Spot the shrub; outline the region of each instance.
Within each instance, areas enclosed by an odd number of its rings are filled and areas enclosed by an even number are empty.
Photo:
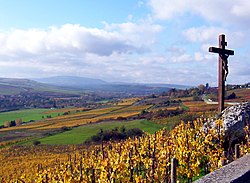
[[[40,144],[41,144],[41,142],[37,140],[35,140],[34,142],[33,140],[33,145],[36,146]]]
[[[70,129],[70,128],[66,126],[62,126],[61,129],[63,131],[69,131]]]
[[[137,128],[133,128],[128,130],[127,131],[126,135],[127,133],[127,137],[141,136],[142,136],[144,132],[141,130]]]
[[[64,112],[63,115],[69,115],[70,113],[70,111],[66,111],[68,112]]]
[[[232,93],[228,96],[225,98],[229,100],[230,99],[235,99],[236,98],[236,94],[234,92]]]
[[[23,119],[19,118],[15,120],[16,126],[18,126],[22,124],[22,120]]]
[[[14,121],[8,121],[4,123],[4,127],[9,127],[16,126],[16,122]]]
[[[200,101],[201,99],[198,95],[194,95],[193,98],[194,101]]]
[[[113,129],[104,131],[101,129],[100,128],[100,132],[93,136],[84,143],[90,143],[92,142],[99,143],[103,141],[116,140],[122,140],[126,139],[130,137],[131,138],[137,136],[141,136],[145,133],[143,131],[137,128],[134,128],[126,130],[126,129],[123,125],[121,128],[117,128],[117,127]]]

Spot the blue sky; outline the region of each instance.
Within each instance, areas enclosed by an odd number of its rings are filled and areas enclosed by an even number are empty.
[[[249,54],[250,50],[249,36],[250,26],[250,1],[246,0],[160,0],[128,0],[124,1],[106,0],[35,0],[10,0],[6,1],[0,0],[0,77],[35,78],[62,75],[82,76],[102,79],[108,81],[113,81],[147,83],[164,83],[194,85],[209,83],[215,86],[217,85],[217,75],[218,55],[207,52],[209,46],[218,46],[218,35],[224,33],[228,42],[228,49],[235,49],[235,55],[229,58],[229,73],[227,83],[236,84],[249,82],[250,74],[249,70],[250,60]]]

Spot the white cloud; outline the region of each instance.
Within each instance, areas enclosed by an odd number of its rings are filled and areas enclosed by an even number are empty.
[[[148,46],[149,46],[155,43],[155,37],[156,33],[158,33],[162,31],[162,26],[155,24],[154,24],[149,20],[145,21],[147,22],[143,21],[142,22],[137,24],[135,23],[129,22],[118,24],[108,24],[104,22],[105,28],[106,31],[119,32],[126,38],[126,42],[135,44],[138,47],[143,47],[143,45]]]
[[[176,56],[184,54],[186,52],[184,48],[182,47],[178,47],[174,45],[173,45],[169,47],[165,50],[172,55]]]
[[[29,30],[14,29],[9,32],[0,32],[0,55],[1,75],[11,77],[28,77],[40,77],[46,75],[78,75],[103,78],[109,80],[114,80],[125,79],[126,75],[128,80],[134,81],[134,78],[138,78],[138,82],[142,76],[141,65],[147,65],[143,61],[138,58],[138,55],[149,54],[152,47],[155,43],[155,36],[162,30],[161,26],[145,21],[138,24],[129,22],[120,24],[109,24],[105,23],[104,29],[90,28],[73,24],[66,24],[60,27],[51,27],[47,30],[43,29],[27,29]],[[15,69],[15,74],[11,73]],[[149,57],[146,62],[149,62]]]
[[[88,28],[78,25],[66,24],[60,27],[51,27],[47,30],[32,29],[26,30],[15,29],[8,33],[0,33],[0,55],[36,54],[35,55],[42,53],[47,54],[53,54],[56,52],[65,53],[91,53],[99,55],[110,55],[116,52],[121,53],[126,53],[130,52],[132,53],[141,52],[149,49],[154,43],[154,35],[161,30],[160,26],[151,24],[145,25],[137,25],[133,23],[127,23],[123,24],[119,24],[105,25],[113,30],[98,29],[94,28]],[[142,32],[148,37],[147,41],[143,40]]]
[[[246,18],[248,17],[249,19],[250,15],[250,2],[247,0],[240,0],[232,6],[231,11],[232,14],[237,16],[238,17]]]
[[[204,60],[204,57],[202,53],[198,52],[197,51],[194,55],[196,61],[200,61]]]
[[[183,32],[183,34],[188,41],[195,42],[207,42],[213,40],[215,40],[213,39],[219,36],[217,35],[228,32],[228,30],[226,30],[223,28],[213,27],[209,27],[204,26],[200,27],[193,27],[188,29]]]
[[[208,44],[212,44],[216,46],[218,43],[218,37],[221,33],[226,35],[226,41],[228,42],[228,46],[232,46],[232,44],[234,48],[241,47],[248,45],[248,41],[249,39],[247,35],[248,35],[248,30],[237,30],[233,31],[226,28],[221,27],[207,26],[203,26],[199,27],[193,27],[189,28],[182,33],[186,40],[187,40],[192,43],[200,43],[204,44],[200,47],[207,46]]]
[[[192,56],[188,54],[181,54],[183,55],[173,56],[169,59],[173,62],[177,62],[176,63],[180,62],[181,63],[185,62],[189,62],[193,60]]]
[[[169,0],[150,0],[150,2],[149,3],[153,10],[153,12],[156,18],[163,19],[168,19],[172,18],[177,15],[182,14],[187,10],[185,9],[189,9],[188,4],[189,6],[189,0],[185,1],[181,0],[177,0],[173,1]]]
[[[188,14],[198,15],[209,21],[219,22],[225,24],[231,25],[236,23],[239,24],[248,24],[249,27],[250,25],[249,21],[250,17],[250,1],[246,0],[240,0],[236,1],[232,0],[212,0],[208,1],[206,0],[175,0],[176,1],[168,0],[149,0],[149,4],[152,9],[155,18],[160,19],[169,19],[180,16]]]

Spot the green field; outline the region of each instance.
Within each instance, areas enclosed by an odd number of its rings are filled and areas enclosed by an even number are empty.
[[[31,120],[39,120],[43,119],[43,115],[45,119],[47,115],[47,114],[44,113],[51,110],[52,109],[42,109],[38,108],[40,109],[31,109],[19,110],[7,112],[0,113],[0,125],[3,125],[4,123],[4,122],[18,119],[22,119],[23,122],[27,122]],[[50,113],[51,117],[57,116],[58,113]]]
[[[145,131],[145,132],[152,133],[162,128],[164,126],[145,120],[134,120],[136,121],[124,122],[114,121],[108,122],[104,122],[95,124],[87,125],[75,128],[69,131],[68,131],[58,134],[40,139],[38,140],[43,144],[80,144],[92,136],[96,134],[102,129],[104,130],[113,129],[116,127],[120,127],[125,126],[126,129],[134,128],[138,128]]]

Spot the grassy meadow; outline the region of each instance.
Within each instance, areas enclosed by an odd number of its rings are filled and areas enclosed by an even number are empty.
[[[47,116],[43,113],[50,110],[51,109],[26,109],[24,110],[19,110],[15,111],[5,112],[0,113],[0,125],[3,125],[4,123],[4,122],[13,120],[21,118],[23,122],[27,122],[31,120],[41,120],[42,118],[42,116]]]
[[[110,130],[115,128],[119,128],[123,126],[127,129],[136,128],[138,128],[148,133],[153,133],[159,130],[164,126],[162,125],[153,123],[153,122],[145,120],[137,120],[133,121],[125,121],[127,122],[115,121],[103,122],[94,124],[81,126],[76,128],[73,128],[72,130],[61,133],[51,136],[46,137],[38,140],[43,144],[51,144],[49,145],[56,144],[80,144],[82,143],[92,136],[96,134],[100,131],[100,129],[106,130]]]
[[[13,111],[5,112],[0,113],[0,125],[2,125],[7,121],[12,121],[18,119],[22,119],[22,122],[27,122],[32,121],[30,120],[37,121],[42,120],[48,118],[48,116],[51,118],[53,118],[61,115],[65,112],[69,112],[73,114],[77,112],[75,111],[79,111],[83,109],[84,108],[72,108],[54,109],[48,109],[40,108],[36,108],[34,109],[29,109],[17,110]]]

